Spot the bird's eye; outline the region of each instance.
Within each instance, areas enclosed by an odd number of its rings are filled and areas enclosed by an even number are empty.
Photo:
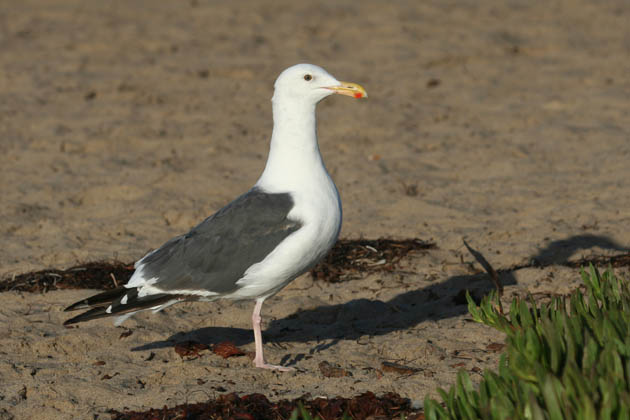
[[[304,75],[304,80],[307,81],[311,81],[312,79],[312,75],[308,74]]]

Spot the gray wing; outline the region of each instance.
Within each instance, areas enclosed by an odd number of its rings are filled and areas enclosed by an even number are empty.
[[[261,261],[287,237],[301,227],[301,223],[287,217],[294,204],[290,193],[272,194],[266,193],[254,188],[199,224],[186,234],[172,239],[139,261],[137,266],[142,268],[143,277],[147,279],[158,278],[153,286],[165,291],[180,290],[210,291],[221,294],[230,293],[238,288],[236,283],[250,266]]]

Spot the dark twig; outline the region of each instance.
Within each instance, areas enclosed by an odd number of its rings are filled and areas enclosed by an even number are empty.
[[[466,240],[463,240],[463,243],[479,264],[483,267],[490,277],[500,297],[503,295],[503,286],[501,282],[498,274],[496,271],[483,255],[478,251],[470,247]]]

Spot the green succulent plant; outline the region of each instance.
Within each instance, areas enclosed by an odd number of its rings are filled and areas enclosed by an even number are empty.
[[[486,296],[478,306],[467,294],[469,310],[474,320],[506,333],[506,352],[501,356],[498,372],[486,371],[478,388],[474,387],[467,373],[463,370],[458,374],[457,383],[447,391],[439,389],[442,404],[431,398],[425,399],[425,416],[426,420],[451,419],[463,420],[474,419],[532,419],[536,420],[593,419],[630,419],[630,290],[629,283],[616,277],[610,268],[602,274],[591,265],[588,271],[580,271],[586,290],[577,290],[565,297],[554,297],[549,302],[537,304],[531,296],[527,299],[514,298],[507,314],[503,312],[498,296],[494,293]]]

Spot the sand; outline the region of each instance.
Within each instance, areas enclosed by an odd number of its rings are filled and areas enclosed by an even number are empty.
[[[627,251],[630,240],[630,110],[630,40],[629,9],[624,1],[497,2],[331,1],[300,3],[287,1],[187,2],[35,0],[0,4],[0,220],[0,278],[47,268],[64,268],[87,261],[114,260],[132,262],[176,234],[183,232],[253,185],[264,166],[271,127],[270,99],[275,78],[283,68],[302,61],[321,65],[338,78],[363,84],[371,96],[364,102],[336,96],[323,102],[318,108],[320,149],[343,198],[344,214],[343,238],[420,238],[434,241],[439,249],[410,256],[396,272],[335,284],[315,282],[306,274],[265,304],[267,354],[270,361],[294,365],[299,371],[287,374],[254,370],[247,356],[224,359],[207,351],[195,360],[182,360],[173,349],[174,342],[192,339],[210,344],[230,340],[247,351],[254,350],[249,325],[252,303],[183,304],[158,315],[141,315],[124,325],[134,333],[125,338],[107,319],[65,329],[63,307],[94,292],[87,290],[0,294],[0,418],[109,418],[106,409],[140,409],[200,401],[228,392],[260,392],[272,399],[312,396],[350,396],[369,390],[378,394],[393,391],[417,402],[454,382],[457,370],[493,368],[499,355],[486,347],[503,336],[471,321],[457,294],[464,288],[488,290],[490,282],[461,244],[464,238],[505,275],[506,298],[527,293],[566,293],[578,285],[579,272],[564,263],[595,255],[613,255]],[[317,367],[322,360],[340,365],[353,376],[326,379]],[[418,368],[412,376],[381,371],[384,360]]]

